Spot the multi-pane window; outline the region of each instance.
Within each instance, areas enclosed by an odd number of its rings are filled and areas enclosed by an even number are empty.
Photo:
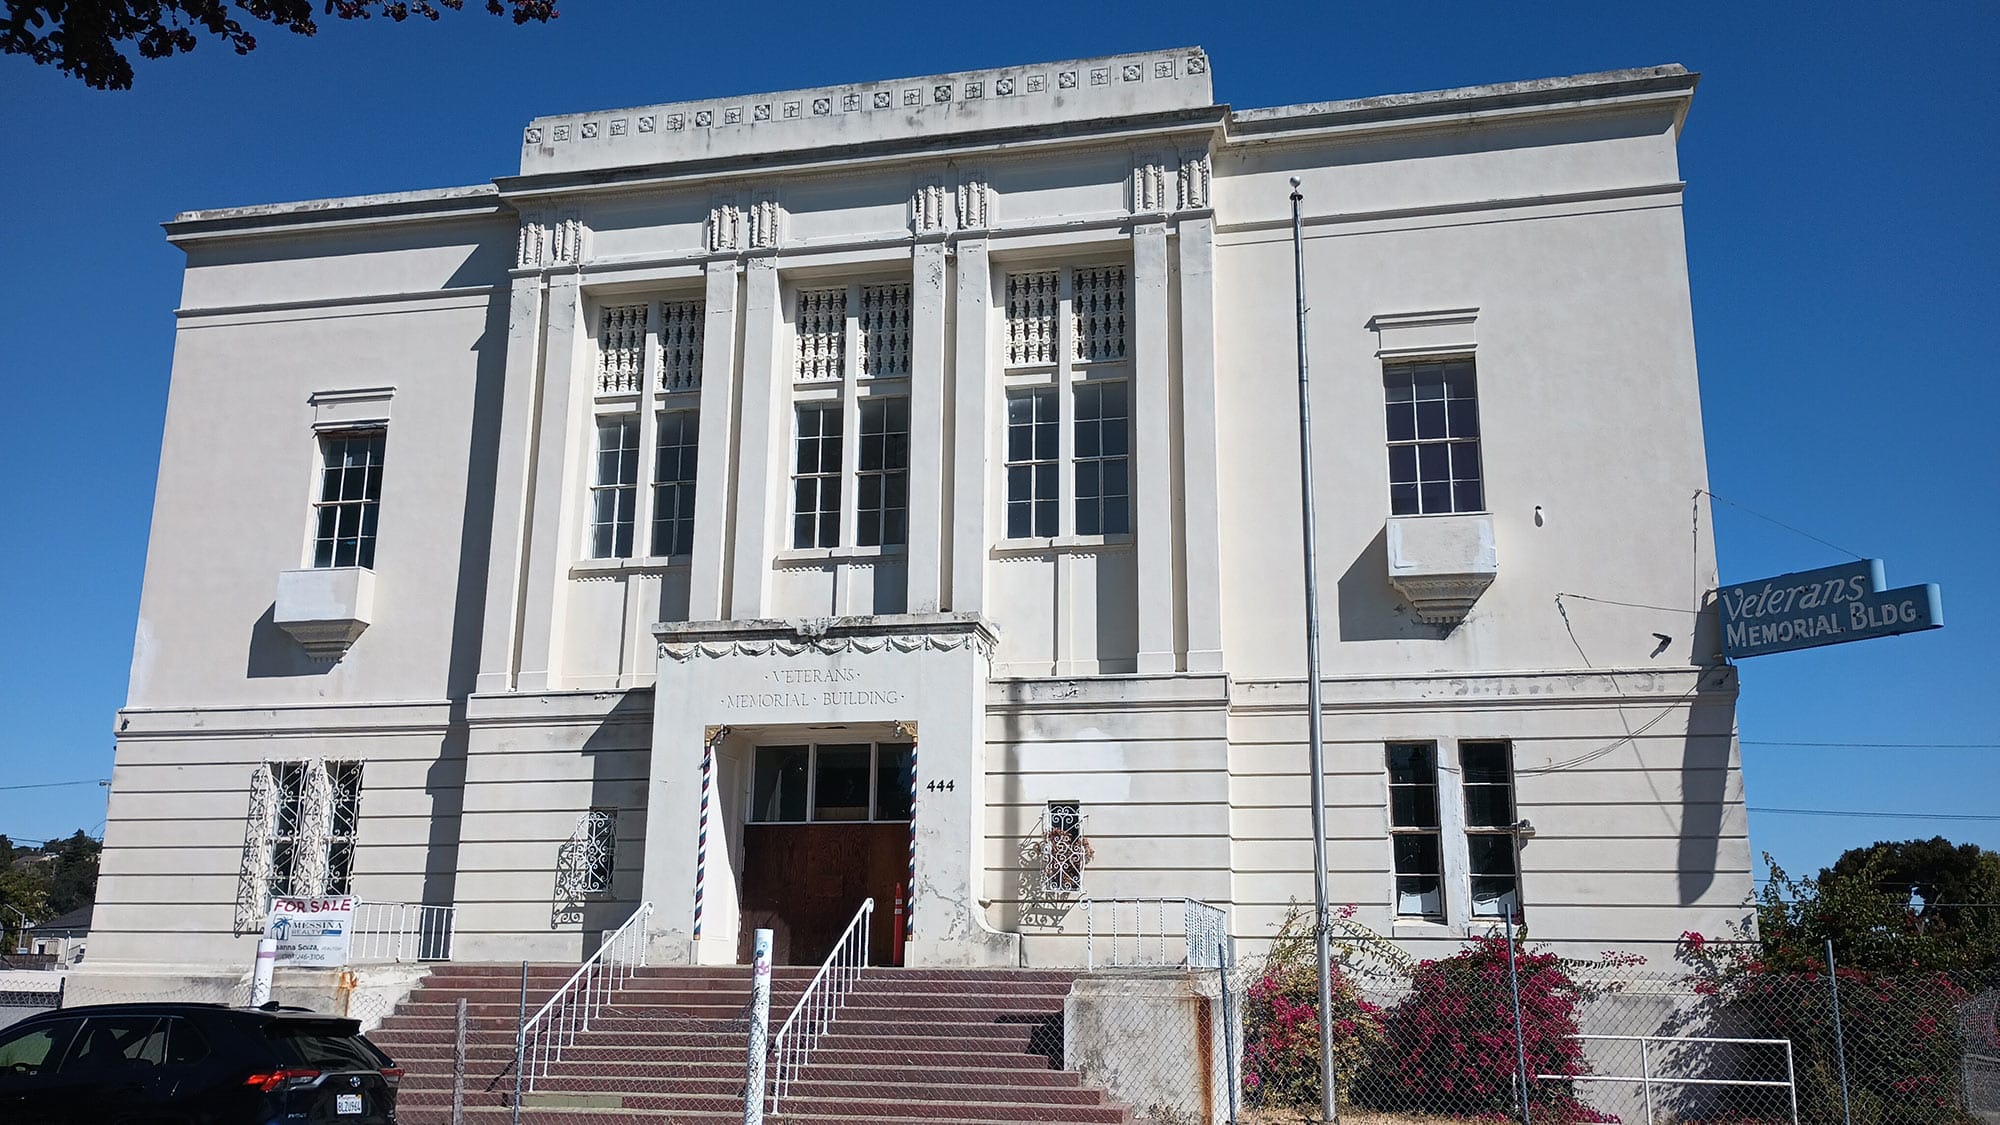
[[[1479,446],[1479,431],[1474,363],[1469,359],[1439,362],[1392,364],[1384,369],[1391,509],[1393,515],[1464,513],[1485,510]]]
[[[909,466],[909,401],[907,397],[878,397],[861,400],[857,479],[857,544],[864,546],[901,545],[907,542]]]
[[[1008,539],[1129,534],[1131,530],[1129,361],[1131,332],[1129,272],[1125,265],[1112,264],[1008,274],[1005,280],[1007,411],[1006,471],[1004,485],[1005,535]]]
[[[850,821],[907,821],[912,817],[915,748],[907,743],[851,743],[843,744],[764,746],[756,749],[748,821],[759,823]]]
[[[379,510],[386,432],[378,429],[321,434],[322,467],[319,494],[314,506],[315,521],[313,567],[373,567]]]
[[[1395,743],[1386,748],[1390,802],[1389,817],[1394,873],[1394,910],[1397,915],[1443,921],[1445,917],[1443,866],[1436,747],[1425,743]]]
[[[801,405],[796,410],[796,455],[793,478],[794,490],[794,527],[792,544],[795,549],[838,546],[840,537],[840,492],[842,464],[842,411],[838,402]]]
[[[692,551],[698,443],[699,417],[695,410],[661,412],[656,420],[657,433],[653,479],[651,554],[658,557],[687,555]]]
[[[590,490],[591,512],[590,537],[592,558],[628,558],[632,556],[638,491],[640,420],[635,414],[599,418],[597,425],[595,469]]]
[[[800,397],[795,409],[791,547],[797,549],[904,546],[908,541],[911,414],[906,382],[912,377],[912,287],[901,282],[796,290],[791,299],[795,355],[794,383]],[[850,430],[858,438],[850,450],[843,439]]]
[[[1113,535],[1129,533],[1129,421],[1124,381],[1089,381],[1075,387],[1075,531],[1081,535]]]
[[[1463,788],[1471,912],[1474,917],[1497,918],[1519,913],[1516,823],[1510,745],[1503,741],[1467,742],[1460,744],[1461,783]]]
[[[1006,538],[1052,537],[1058,534],[1060,507],[1058,474],[1060,469],[1059,418],[1056,390],[1049,386],[1012,391],[1007,395],[1008,423],[1006,454]]]
[[[665,559],[692,553],[699,419],[694,407],[701,383],[705,305],[701,300],[639,302],[600,306],[597,315],[596,413],[589,483],[586,555],[598,559],[630,559],[639,554]]]

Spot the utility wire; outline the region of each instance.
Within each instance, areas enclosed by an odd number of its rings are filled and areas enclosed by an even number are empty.
[[[1729,505],[1757,518],[1858,559],[1865,559],[1865,556],[1792,525],[1776,519],[1736,502],[1720,496],[1707,489],[1698,489],[1697,495],[1706,495],[1712,499]]]
[[[88,785],[100,785],[107,784],[106,779],[80,779],[68,781],[10,785],[0,785],[0,791],[8,791],[29,790]]]
[[[1848,748],[1914,750],[2000,750],[2000,743],[1902,743],[1762,740],[1740,739],[1740,745],[1797,748]]]
[[[2000,814],[1933,813],[1789,808],[1761,806],[1745,806],[1749,812],[1772,814],[1864,818],[2000,822]]]
[[[1604,604],[1694,615],[1701,615],[1701,610],[1682,607],[1672,607],[1624,601],[1566,592],[1557,592],[1556,597],[1559,602],[1565,598]]]

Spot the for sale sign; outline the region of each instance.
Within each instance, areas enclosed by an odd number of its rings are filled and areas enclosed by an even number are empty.
[[[339,968],[346,964],[353,917],[359,899],[352,896],[329,896],[325,897],[279,897],[272,900],[266,934],[277,943],[276,964],[301,967]]]

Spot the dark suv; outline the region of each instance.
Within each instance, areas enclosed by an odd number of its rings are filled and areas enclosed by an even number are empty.
[[[320,1125],[394,1125],[397,1086],[402,1074],[389,1057],[360,1035],[358,1021],[292,1009],[244,1009],[202,1004],[152,1003],[85,1006],[42,1013],[0,1030],[0,1121],[13,1125]]]

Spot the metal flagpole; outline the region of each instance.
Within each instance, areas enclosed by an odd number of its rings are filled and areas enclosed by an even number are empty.
[[[1307,638],[1308,727],[1314,887],[1323,1122],[1338,1122],[1332,1026],[1331,993],[1330,918],[1326,888],[1326,815],[1322,731],[1319,621],[1316,573],[1316,529],[1309,394],[1307,333],[1300,180],[1293,176],[1291,196],[1295,266],[1304,566]]]

